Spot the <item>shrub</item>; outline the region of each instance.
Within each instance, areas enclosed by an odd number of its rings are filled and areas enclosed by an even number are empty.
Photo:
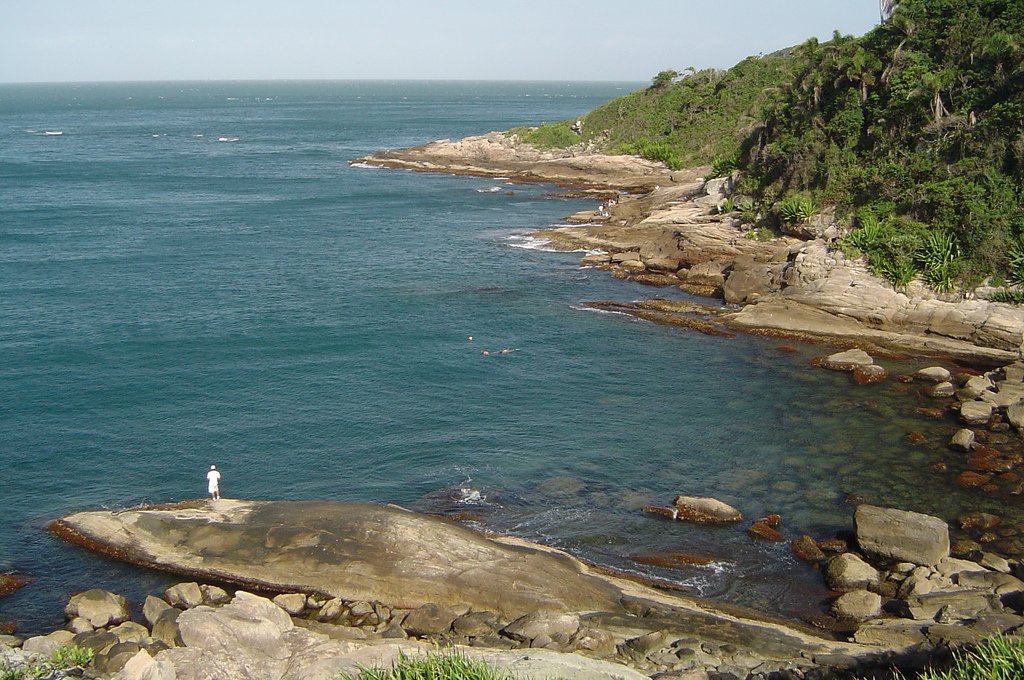
[[[622,153],[639,156],[645,159],[663,163],[672,170],[679,170],[682,166],[682,162],[676,149],[666,142],[662,141],[653,141],[646,138],[639,141],[621,146]]]
[[[726,198],[723,202],[719,208],[719,214],[727,214],[732,212],[737,209],[735,204],[731,198]]]
[[[922,277],[927,284],[936,290],[942,292],[952,290],[954,284],[961,267],[959,247],[955,239],[949,233],[931,232],[926,235],[923,245],[917,254],[918,263],[922,273]]]
[[[493,668],[482,661],[472,660],[454,651],[447,651],[439,653],[431,653],[423,657],[410,657],[402,654],[390,669],[363,668],[357,676],[341,675],[344,680],[512,680],[512,676],[507,672]]]
[[[731,155],[721,156],[713,160],[711,170],[711,172],[706,179],[721,177],[731,174],[736,168],[738,164],[738,156],[734,154]]]
[[[990,300],[994,302],[998,302],[1012,304],[1024,304],[1024,291],[1014,290],[1001,290],[991,295]]]
[[[1010,246],[1007,252],[1007,256],[1010,272],[1010,280],[1017,285],[1024,285],[1024,243],[1016,239]]]
[[[541,149],[566,148],[580,142],[580,136],[571,129],[571,123],[565,121],[552,124],[543,123],[535,128],[514,128],[507,133],[518,135],[520,141]]]
[[[784,199],[779,205],[779,214],[782,220],[789,223],[805,222],[811,219],[816,213],[817,209],[813,202],[810,198],[803,196],[795,196]]]
[[[61,669],[76,667],[85,667],[91,664],[94,657],[94,653],[92,649],[72,645],[59,648],[52,654],[51,661],[54,666]]]

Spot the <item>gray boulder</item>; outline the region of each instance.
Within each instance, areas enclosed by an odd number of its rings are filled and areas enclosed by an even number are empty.
[[[568,639],[578,631],[580,623],[578,616],[574,614],[549,611],[543,611],[530,612],[507,625],[502,631],[506,635],[520,642],[524,642],[544,636],[554,639],[559,636]]]
[[[1018,432],[1024,432],[1024,399],[1008,406],[1007,411],[1007,419],[1013,427],[1017,429]]]
[[[203,584],[200,588],[203,604],[212,605],[216,606],[226,604],[231,600],[231,596],[223,589],[219,587],[211,585]]]
[[[449,607],[445,607],[432,603],[428,603],[408,613],[402,625],[405,631],[411,635],[419,637],[443,634],[449,632],[455,620],[460,613]]]
[[[975,400],[963,402],[960,409],[960,419],[967,424],[979,426],[987,425],[992,416],[994,409],[992,404],[984,401]]]
[[[164,593],[164,597],[167,602],[173,606],[182,609],[189,609],[203,604],[203,596],[202,591],[198,583],[193,582],[177,584],[167,589]]]
[[[165,644],[169,647],[181,646],[183,643],[177,621],[182,611],[175,608],[169,608],[162,613],[159,618],[153,626],[151,636],[154,640],[159,641]]]
[[[128,660],[124,667],[114,676],[113,680],[177,680],[177,675],[173,664],[169,659],[163,658],[157,661],[144,650],[140,650]]]
[[[112,646],[108,649],[95,655],[93,662],[93,669],[98,672],[107,675],[116,673],[122,670],[127,664],[142,648],[137,642],[120,642]]]
[[[455,619],[452,626],[453,632],[462,637],[477,637],[491,635],[495,633],[499,626],[498,620],[494,613],[484,611],[468,613]]]
[[[915,379],[933,383],[951,382],[952,376],[948,369],[938,366],[923,368],[912,375]]]
[[[976,618],[981,612],[1001,609],[998,596],[985,591],[973,590],[962,591],[940,591],[923,595],[907,600],[906,605],[908,617],[917,620],[937,620],[941,622],[949,622]]]
[[[781,289],[783,274],[786,263],[752,263],[742,266],[738,263],[726,280],[723,289],[723,294],[726,301],[733,304],[740,304],[754,301],[760,297],[777,291]]]
[[[674,499],[673,504],[677,513],[676,519],[701,523],[735,523],[743,520],[743,515],[739,510],[723,502],[713,498],[703,497],[684,496],[680,495]]]
[[[70,600],[65,609],[66,616],[70,619],[80,617],[86,620],[95,628],[100,628],[120,623],[129,619],[130,615],[127,602],[124,597],[99,589],[93,589],[74,595]]]
[[[120,642],[133,642],[141,644],[149,638],[149,632],[145,626],[131,621],[126,621],[111,629],[110,632],[115,635]]]
[[[833,354],[827,357],[821,362],[821,366],[830,370],[843,371],[853,371],[855,368],[873,365],[873,359],[866,351],[859,349],[852,349],[842,352]]]
[[[982,395],[986,391],[992,390],[994,386],[991,380],[985,376],[971,376],[957,393],[960,398],[964,400],[971,400],[976,399]]]
[[[968,451],[972,450],[975,439],[975,434],[971,429],[962,428],[954,434],[949,444],[953,448],[959,449],[963,451]]]
[[[274,597],[272,601],[290,615],[296,616],[302,613],[306,606],[307,598],[305,594],[299,593],[290,593],[288,594],[281,594]]]
[[[879,595],[863,589],[860,589],[843,594],[832,603],[832,612],[837,618],[845,620],[862,621],[878,617],[881,613],[882,600]]]
[[[941,382],[927,387],[924,391],[927,396],[934,398],[947,398],[955,396],[956,392],[955,386],[950,382]]]
[[[880,577],[879,572],[857,555],[853,553],[843,553],[830,561],[826,568],[826,579],[831,589],[838,591],[849,591],[877,587]]]
[[[75,636],[71,631],[59,630],[44,636],[39,636],[31,637],[25,640],[22,645],[22,650],[29,653],[34,653],[44,657],[48,657],[59,648],[70,645]]]
[[[147,624],[152,628],[160,618],[163,613],[168,610],[174,608],[162,599],[150,595],[146,597],[143,607],[143,617]]]
[[[339,598],[332,598],[323,604],[323,605],[318,611],[316,615],[317,620],[323,622],[331,622],[336,621],[341,618],[345,611],[345,604],[343,599]]]
[[[949,555],[950,546],[948,525],[942,519],[919,513],[862,504],[856,509],[854,518],[857,540],[862,550],[883,559],[908,562],[921,565],[934,565]]]

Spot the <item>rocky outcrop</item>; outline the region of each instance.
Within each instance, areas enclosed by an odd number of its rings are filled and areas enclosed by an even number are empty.
[[[55,531],[97,549],[116,552],[121,558],[199,577],[201,570],[221,582],[246,583],[285,591],[274,601],[239,592],[227,607],[202,604],[182,610],[147,601],[146,620],[154,619],[148,637],[141,639],[137,630],[97,631],[96,646],[112,666],[124,662],[158,670],[129,647],[135,643],[158,661],[170,661],[179,678],[203,677],[201,668],[213,668],[224,677],[319,677],[377,662],[379,650],[392,649],[411,653],[440,642],[470,645],[486,657],[517,670],[523,657],[500,651],[529,648],[532,660],[537,650],[613,657],[645,673],[696,671],[746,673],[791,667],[812,668],[812,657],[839,654],[870,666],[874,661],[872,648],[833,642],[794,627],[655,590],[605,574],[598,575],[563,553],[512,539],[496,540],[444,521],[391,507],[330,503],[252,503],[223,500],[217,503],[195,502],[146,509],[75,514],[61,521]],[[191,583],[169,589],[169,594],[195,590]],[[550,663],[588,664],[552,655]],[[570,673],[551,665],[544,674]]]
[[[596,153],[565,151],[540,151],[519,142],[517,138],[500,133],[490,133],[485,135],[469,137],[457,141],[441,140],[408,149],[380,152],[355,160],[352,164],[367,164],[382,167],[492,177],[506,177],[519,182],[544,182],[576,187],[591,187],[629,191],[649,191],[658,186],[673,185],[676,175],[687,176],[686,172],[673,173],[662,164],[633,157],[609,156]]]
[[[641,196],[622,196],[607,212],[587,211],[569,219],[586,225],[538,232],[557,246],[637,252],[639,259],[598,265],[617,269],[622,277],[659,285],[675,285],[698,294],[723,294],[728,302],[745,305],[724,318],[735,330],[831,340],[838,343],[859,342],[897,350],[947,355],[995,362],[1019,359],[1024,341],[1024,316],[1016,306],[975,299],[944,300],[917,282],[900,291],[870,273],[862,260],[849,260],[828,245],[839,234],[829,215],[820,215],[790,235],[762,241],[732,214],[716,214],[732,187],[733,178],[703,182],[698,171],[670,172],[657,164],[630,157],[606,156],[580,151],[541,152],[498,132],[454,142],[445,140],[407,150],[383,152],[358,160],[364,163],[426,171],[512,177],[518,181],[535,181],[646,192]]]
[[[605,582],[583,573],[579,564],[563,555],[491,540],[474,531],[441,519],[419,515],[391,506],[313,502],[276,503],[221,500],[215,507],[202,503],[189,503],[138,510],[78,513],[53,524],[54,532],[93,548],[127,557],[134,563],[246,585],[254,584],[281,591],[320,592],[336,597],[383,601],[411,609],[429,603],[472,606],[502,613],[511,619],[542,607],[556,606],[569,610],[615,610],[619,593]],[[494,589],[495,582],[517,582],[516,589]],[[197,589],[189,587],[191,601],[195,601]],[[476,569],[466,570],[466,564],[480,565]]]

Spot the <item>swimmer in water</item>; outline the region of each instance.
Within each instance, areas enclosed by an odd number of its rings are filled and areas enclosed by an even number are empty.
[[[491,354],[489,351],[485,350],[483,350],[482,353],[483,356],[491,356]]]
[[[505,347],[507,348],[502,348],[499,352],[499,354],[509,354],[515,351],[518,351],[514,348],[509,348]]]

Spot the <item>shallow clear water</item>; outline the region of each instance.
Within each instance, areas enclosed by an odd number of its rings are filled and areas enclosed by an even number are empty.
[[[510,186],[489,193],[494,181],[349,167],[346,161],[371,151],[575,116],[632,87],[606,83],[268,83],[0,86],[0,464],[4,482],[0,567],[32,574],[36,583],[0,602],[0,621],[17,619],[28,632],[59,624],[68,593],[90,587],[109,587],[137,600],[170,580],[86,554],[46,535],[45,523],[69,511],[202,497],[209,464],[222,469],[225,497],[392,502],[428,511],[471,512],[486,527],[561,546],[587,559],[696,587],[705,595],[793,616],[814,608],[825,593],[817,576],[793,559],[787,546],[754,543],[740,527],[712,528],[670,523],[638,512],[645,503],[668,505],[677,493],[717,496],[752,516],[779,511],[786,536],[831,534],[851,524],[846,495],[943,516],[998,503],[956,490],[930,468],[956,424],[923,421],[911,412],[918,399],[887,386],[853,387],[846,377],[806,366],[819,347],[780,354],[775,341],[746,337],[724,340],[581,309],[585,300],[674,296],[578,268],[579,255],[523,249],[513,235],[553,223],[590,203],[545,197],[551,186]],[[717,557],[711,567],[670,572],[638,565],[630,555],[681,550]],[[904,437],[909,430],[939,428],[932,445],[911,446]],[[484,501],[459,504],[439,489],[477,489]],[[484,358],[480,351],[516,347],[508,356]]]

